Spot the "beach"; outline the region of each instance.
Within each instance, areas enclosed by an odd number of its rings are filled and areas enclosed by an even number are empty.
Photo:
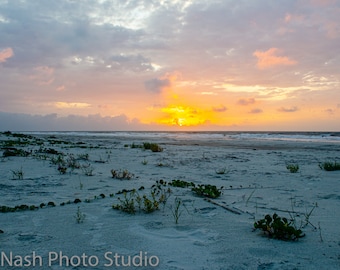
[[[340,141],[337,136],[324,137],[313,134],[270,134],[174,133],[137,133],[33,132],[20,133],[2,132],[0,136],[1,147],[0,156],[1,189],[0,194],[0,228],[3,232],[0,236],[0,269],[167,269],[340,269],[340,184],[340,170],[328,171],[321,167],[326,162],[340,162]],[[297,229],[301,229],[305,236],[294,240],[282,240],[270,237],[260,230],[254,230],[254,222],[276,213],[281,217],[286,217]],[[214,198],[200,194],[192,189],[207,185],[215,186],[220,193],[218,197]],[[298,167],[297,172],[290,172],[289,165]],[[186,186],[175,186],[178,182]]]

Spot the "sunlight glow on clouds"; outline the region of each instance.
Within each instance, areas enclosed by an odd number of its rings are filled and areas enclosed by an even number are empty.
[[[6,62],[7,59],[11,58],[14,54],[12,48],[6,48],[2,50],[0,50],[0,63],[5,62]]]
[[[81,109],[91,107],[91,104],[78,102],[56,102],[55,105],[55,107],[60,108],[66,108]]]
[[[278,56],[279,50],[278,48],[271,48],[266,51],[261,51],[257,50],[252,54],[258,58],[258,60],[257,64],[258,68],[263,69],[269,68],[273,66],[288,65],[293,65],[297,64],[297,62],[285,56]]]
[[[204,115],[204,112],[201,111],[193,108],[180,106],[168,106],[170,107],[162,108],[161,112],[165,113],[165,117],[164,118],[157,121],[161,124],[173,125],[177,125],[181,127],[184,126],[195,126],[199,125],[204,124],[207,120]]]

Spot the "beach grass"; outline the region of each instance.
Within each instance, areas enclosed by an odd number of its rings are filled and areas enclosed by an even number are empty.
[[[297,173],[299,170],[299,166],[300,165],[296,164],[290,163],[292,164],[287,164],[286,167],[290,172],[291,173]]]
[[[327,162],[320,163],[319,166],[322,170],[329,171],[333,171],[340,170],[340,163],[339,163],[336,161],[333,162],[329,161],[325,161]]]

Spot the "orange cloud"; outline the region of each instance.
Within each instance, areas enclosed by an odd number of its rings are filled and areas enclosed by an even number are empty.
[[[5,62],[6,62],[7,59],[12,57],[14,54],[13,50],[11,49],[13,48],[7,48],[0,51],[0,63]]]
[[[213,111],[216,112],[223,112],[227,111],[227,107],[223,106],[225,105],[219,105],[221,106],[213,107]]]
[[[288,58],[289,57],[283,56],[279,56],[275,55],[279,52],[279,48],[270,48],[269,50],[265,51],[259,51],[257,50],[252,54],[258,58],[258,60],[257,64],[258,68],[263,69],[269,68],[273,66],[286,65],[293,65],[297,63],[296,61]]]
[[[77,109],[81,109],[91,107],[91,104],[87,103],[75,102],[57,102],[53,105],[55,105],[55,107],[62,109],[68,108]]]

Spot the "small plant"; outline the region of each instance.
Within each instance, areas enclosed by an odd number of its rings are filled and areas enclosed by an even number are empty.
[[[47,206],[54,207],[56,206],[54,202],[50,201],[51,202],[48,202]]]
[[[320,163],[319,166],[322,170],[329,171],[331,171],[340,170],[340,163],[338,163],[335,161],[333,162],[328,162]]]
[[[180,210],[180,209],[182,205],[182,200],[179,198],[177,197],[175,198],[174,207],[170,207],[170,209],[174,218],[176,224],[178,224],[178,221],[183,211],[184,210]]]
[[[275,212],[271,218],[271,216],[267,214],[264,218],[254,223],[254,227],[256,231],[256,229],[261,229],[268,237],[277,239],[282,240],[297,240],[305,236],[300,229],[296,229],[295,227],[291,225],[293,223],[290,221],[287,220],[289,219],[279,217]]]
[[[215,169],[216,174],[217,174],[221,175],[226,173],[227,171],[225,166],[224,168],[216,170]]]
[[[78,160],[83,160],[88,161],[89,159],[89,154],[87,153],[83,154],[78,154],[77,157]]]
[[[67,167],[63,166],[60,164],[59,163],[57,170],[58,170],[60,174],[65,174],[67,171]]]
[[[141,165],[147,165],[148,164],[148,160],[144,159],[141,163],[143,164]]]
[[[112,178],[123,180],[129,180],[134,177],[134,174],[131,173],[127,170],[112,170],[114,169],[111,170]]]
[[[117,193],[118,194],[123,194],[124,197],[122,199],[118,197],[119,203],[113,205],[112,208],[118,210],[131,214],[135,214],[138,210],[147,213],[151,213],[157,210],[159,210],[159,206],[161,203],[165,205],[167,200],[170,195],[171,191],[168,187],[168,190],[161,187],[166,185],[166,182],[162,180],[156,182],[156,184],[152,186],[151,190],[150,195],[144,194],[143,196],[139,195],[135,189],[131,190],[124,190]],[[138,190],[145,190],[142,187]]]
[[[23,180],[24,174],[23,170],[22,169],[21,167],[20,169],[16,170],[12,170],[12,179],[15,180]]]
[[[291,173],[297,173],[299,170],[299,165],[297,164],[287,164],[286,167],[290,172]]]
[[[196,187],[192,188],[192,191],[198,195],[199,196],[201,196],[211,198],[218,198],[222,193],[222,191],[221,191],[223,187],[222,186],[219,190],[215,185],[211,185],[207,184],[209,185],[199,185]]]
[[[76,221],[79,225],[79,223],[83,223],[85,219],[86,215],[82,213],[79,206],[78,206],[75,218],[76,218]]]
[[[141,145],[137,145],[139,144],[132,143],[131,145],[131,149],[132,147],[133,149],[136,148],[143,148],[143,146]],[[128,146],[128,145],[127,144],[127,146]]]
[[[94,167],[92,166],[90,166],[92,165],[88,163],[88,164],[83,165],[82,168],[83,171],[86,176],[93,176]]]
[[[149,198],[145,195],[143,195],[143,203],[144,207],[143,209],[146,213],[150,213],[154,212],[154,211],[159,209],[159,201],[157,201],[154,193],[151,193],[151,199]]]
[[[167,201],[170,196],[172,192],[170,188],[166,188],[167,182],[161,179],[161,180],[155,182],[157,183],[152,186],[151,196],[153,197],[157,196],[158,198],[158,203],[162,203],[163,205],[163,210],[165,206],[167,202]]]
[[[64,166],[66,163],[62,155],[58,155],[57,157],[53,157],[51,160],[51,163],[55,165],[62,166]]]
[[[81,166],[74,156],[72,155],[70,155],[67,159],[66,161],[67,167],[71,169],[72,171],[76,169],[80,169],[81,167]]]
[[[146,150],[151,150],[153,152],[162,152],[163,150],[163,148],[158,145],[159,144],[153,143],[144,142],[143,144],[143,148]]]
[[[136,213],[135,200],[135,196],[136,192],[137,191],[133,190],[130,192],[124,192],[124,197],[123,199],[119,198],[118,199],[120,203],[121,204],[116,204],[112,206],[113,209],[120,210],[124,212],[126,212],[130,214],[134,214]]]
[[[195,187],[195,184],[193,182],[189,182],[182,180],[171,180],[173,181],[168,184],[174,187],[186,188],[189,187]]]

